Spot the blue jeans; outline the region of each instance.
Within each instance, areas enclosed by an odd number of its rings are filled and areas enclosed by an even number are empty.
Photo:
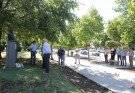
[[[65,56],[63,55],[61,56],[59,56],[59,58],[58,65],[61,66],[61,65],[64,66],[65,64]]]
[[[120,65],[125,66],[127,65],[126,59],[126,56],[122,56],[122,64]]]

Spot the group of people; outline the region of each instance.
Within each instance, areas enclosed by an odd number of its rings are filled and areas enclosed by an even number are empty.
[[[133,63],[134,53],[134,48],[123,48],[123,49],[120,47],[116,47],[118,48],[112,48],[110,52],[106,47],[104,50],[105,63],[108,63],[108,54],[111,53],[111,57],[110,60],[115,60],[115,55],[117,55],[117,60],[119,63],[117,64],[120,64],[122,66],[127,66],[127,62],[126,57],[128,54],[129,58],[130,67],[133,67]]]
[[[65,64],[65,51],[61,46],[58,50],[58,65],[60,66],[64,66]],[[74,56],[75,60],[75,64],[79,63],[80,65],[80,50],[81,49],[77,48],[75,50],[75,55]]]
[[[49,63],[51,51],[51,48],[49,44],[48,44],[46,39],[43,39],[42,42],[42,44],[40,48],[41,48],[41,52],[43,63],[43,68],[46,73],[49,73]],[[36,65],[36,56],[37,50],[36,41],[33,41],[30,46],[31,56],[30,64],[32,65]],[[59,60],[58,65],[60,66],[64,66],[65,64],[65,51],[61,46],[58,50],[58,54]]]
[[[43,68],[46,73],[49,73],[49,62],[51,51],[51,49],[50,44],[48,44],[46,39],[43,39],[42,42],[41,50],[42,54],[43,64]],[[34,40],[30,46],[31,53],[31,57],[30,64],[34,64],[35,66],[36,62],[36,56],[37,50],[36,52],[37,48],[36,43]]]

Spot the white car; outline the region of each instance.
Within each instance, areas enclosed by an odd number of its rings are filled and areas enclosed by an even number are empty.
[[[100,56],[100,54],[97,50],[93,49],[91,50],[89,50],[90,55],[95,56]]]
[[[81,54],[86,55],[88,54],[88,51],[86,50],[81,50]]]

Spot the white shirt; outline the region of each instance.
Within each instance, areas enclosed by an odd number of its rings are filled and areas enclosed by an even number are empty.
[[[32,43],[30,46],[31,50],[32,51],[36,51],[36,45]]]
[[[80,49],[78,48],[75,49],[76,54],[80,54]]]
[[[47,53],[51,54],[51,47],[50,46],[46,41],[43,45],[43,51],[42,49],[43,53],[43,54],[47,54]]]

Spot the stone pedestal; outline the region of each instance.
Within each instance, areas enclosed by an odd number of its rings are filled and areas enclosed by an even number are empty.
[[[7,47],[6,60],[6,68],[15,68],[16,67],[15,62],[16,64],[16,45],[15,41],[8,41],[7,43]]]

